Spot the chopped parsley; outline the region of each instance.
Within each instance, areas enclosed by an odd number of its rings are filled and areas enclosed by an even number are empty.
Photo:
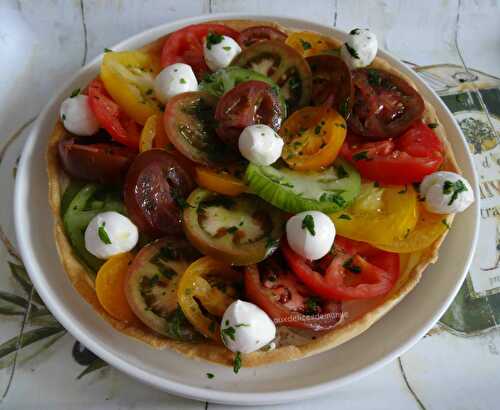
[[[348,33],[352,35],[357,35],[359,34],[361,30],[358,28],[356,28],[352,30]]]
[[[341,214],[339,217],[339,219],[350,220],[352,219],[349,215],[345,214]]]
[[[317,125],[314,130],[314,133],[317,135],[319,135],[321,131],[322,127],[321,125]]]
[[[105,229],[105,222],[103,222],[98,228],[98,235],[100,239],[103,243],[108,245],[112,243],[106,230]]]
[[[352,157],[355,161],[364,160],[368,160],[368,151],[360,151],[353,155]]]
[[[161,274],[168,279],[171,279],[177,275],[177,273],[175,270],[160,263],[157,266],[158,269]]]
[[[241,353],[239,352],[237,352],[234,359],[233,364],[233,370],[235,374],[237,374],[241,368],[242,364]]]
[[[373,185],[375,186],[373,187],[380,187],[380,183],[378,181],[374,181]]]
[[[176,203],[181,209],[185,209],[186,208],[191,207],[191,206],[186,200],[176,189],[172,188],[170,192],[172,197]]]
[[[348,45],[350,44],[346,43],[345,42],[345,46],[351,56],[355,59],[360,59],[359,55],[355,49]]]
[[[361,271],[361,267],[353,264],[353,258],[350,258],[344,262],[343,267],[353,273],[360,273]]]
[[[80,88],[76,88],[78,89],[73,90],[70,96],[70,98],[73,98],[80,94]]]
[[[447,229],[450,229],[450,226],[446,219],[442,219],[442,221],[440,221],[444,224]]]
[[[346,177],[349,175],[348,173],[342,165],[340,165],[335,168],[338,179],[341,179]]]
[[[374,69],[368,69],[367,72],[367,76],[369,84],[373,86],[381,86],[382,82],[382,79],[378,71]]]
[[[229,51],[231,50],[231,47],[229,46],[223,46],[222,48],[224,49],[222,50]]]
[[[237,328],[242,327],[250,327],[250,324],[246,323],[240,323],[234,326]]]
[[[238,231],[238,227],[237,226],[234,226],[227,228],[227,233],[232,234],[233,234]]]
[[[348,113],[349,113],[348,108],[349,102],[349,98],[347,98],[340,104],[339,108],[339,112],[342,116],[343,117],[347,119]]]
[[[221,329],[221,334],[224,340],[227,337],[233,341],[235,341],[235,336],[236,330],[234,327],[230,326],[229,325],[228,327]]]
[[[151,95],[153,93],[153,89],[149,89],[144,93],[147,95]]]
[[[209,326],[208,329],[211,333],[214,333],[216,329],[216,323],[213,321],[212,320]]]
[[[458,180],[454,182],[448,181],[448,180],[444,182],[443,187],[443,193],[449,195],[447,194],[452,194],[452,195],[448,203],[448,206],[452,205],[455,200],[457,199],[459,194],[468,190],[462,180]]]
[[[439,124],[435,123],[430,123],[428,124],[427,124],[429,128],[433,129],[437,128]]]
[[[209,32],[206,38],[206,46],[208,50],[211,50],[212,45],[218,44],[222,42],[223,40],[223,36],[214,32]]]
[[[300,39],[301,44],[303,49],[306,50],[311,49],[312,47],[311,43],[309,43],[309,42],[302,39]]]
[[[184,78],[180,78],[179,82],[182,84],[186,84],[187,82]]]
[[[315,229],[314,220],[312,216],[313,215],[308,214],[303,218],[302,225],[302,229],[307,229],[312,236],[315,236]]]
[[[206,373],[207,378],[209,379],[213,379],[215,376],[214,374],[210,373]]]
[[[407,193],[408,189],[408,187],[409,186],[405,185],[404,189],[401,190],[397,193],[399,194],[403,194]]]
[[[104,53],[112,52],[113,50],[108,48],[104,48]]]
[[[279,243],[279,239],[275,239],[271,237],[269,237],[266,242],[265,246],[267,251],[272,250],[273,250],[278,247]]]
[[[62,121],[65,121],[66,117],[66,115],[64,114],[62,114]]]

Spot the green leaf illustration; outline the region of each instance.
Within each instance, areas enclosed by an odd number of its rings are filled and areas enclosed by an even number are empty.
[[[98,358],[91,363],[77,376],[77,380],[78,380],[87,375],[93,372],[108,366],[108,362],[107,364],[103,359]]]
[[[9,292],[3,291],[0,290],[0,300],[2,300],[26,309],[28,308],[29,302],[28,300],[24,298]]]
[[[10,306],[0,306],[0,314],[4,315],[13,316],[20,316],[24,315],[25,312],[21,311]]]
[[[31,281],[24,266],[15,264],[11,262],[8,262],[11,272],[13,277],[16,281],[23,289],[29,296],[32,287],[33,286]],[[33,295],[33,301],[36,303],[44,306],[44,304],[37,292],[35,291]]]
[[[21,342],[20,347],[21,349],[32,344],[36,342],[44,339],[60,332],[65,332],[65,329],[60,325],[56,326],[53,326],[38,328],[24,333]],[[7,355],[16,351],[19,336],[10,339],[0,345],[0,358],[7,356]]]

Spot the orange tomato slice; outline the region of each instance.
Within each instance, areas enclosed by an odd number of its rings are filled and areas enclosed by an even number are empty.
[[[290,46],[294,48],[298,51],[305,57],[326,53],[328,51],[338,48],[329,38],[312,32],[302,31],[304,32],[296,32],[289,35],[285,43]]]
[[[195,172],[195,178],[198,185],[211,191],[230,196],[236,196],[247,191],[247,187],[243,181],[228,170],[217,170],[201,166],[197,166]]]
[[[119,254],[112,257],[105,262],[98,271],[95,284],[97,297],[104,310],[110,315],[117,320],[129,323],[137,320],[133,312],[128,303],[125,293],[125,284],[128,266],[134,258],[133,253],[127,252],[128,253]]]
[[[328,107],[305,107],[292,114],[284,123],[279,132],[280,136],[284,139],[285,143],[282,153],[283,160],[292,168],[301,171],[305,171],[320,170],[332,164],[337,156],[346,136],[346,124],[344,118],[336,111]]]

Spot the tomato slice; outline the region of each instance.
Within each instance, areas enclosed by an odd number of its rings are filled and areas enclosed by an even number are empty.
[[[190,92],[180,94],[170,99],[166,107],[163,119],[165,131],[169,141],[174,145],[176,149],[193,162],[212,167],[231,162],[238,158],[237,152],[218,138],[215,130],[216,126],[214,118],[215,107],[217,102],[216,98],[206,92]]]
[[[390,243],[394,241],[405,239],[414,228],[418,219],[418,203],[417,194],[412,185],[402,186],[376,186],[372,183],[364,183],[361,187],[361,191],[349,208],[330,215],[335,224],[337,234],[355,240],[372,243]]]
[[[415,226],[405,237],[385,242],[381,241],[374,242],[373,246],[389,252],[406,253],[417,252],[426,249],[445,234],[451,222],[450,217],[446,217],[442,215],[429,213],[421,203],[419,203],[418,212],[418,219]]]
[[[257,81],[253,80],[240,83],[222,96],[217,105],[215,113],[215,119],[219,122],[216,131],[220,139],[224,142],[236,148],[238,144],[238,140],[241,133],[245,127],[255,124],[266,124],[278,132],[285,114],[282,110],[280,102],[273,90],[272,86],[262,81]]]
[[[129,167],[137,154],[134,150],[117,144],[108,142],[109,140],[97,137],[72,137],[64,136],[59,140],[58,147],[59,158],[64,169],[71,177],[78,179],[106,184],[117,184],[122,182]],[[60,128],[60,132],[66,133],[62,126],[58,123],[56,130]]]
[[[125,267],[126,277],[124,288],[128,303],[138,318],[148,327],[161,334],[176,340],[192,341],[202,339],[187,320],[178,307],[177,290],[180,278],[192,261],[196,260],[198,254],[187,241],[178,240],[161,239],[150,243],[141,249],[129,266]]]
[[[258,42],[242,51],[231,63],[232,66],[238,66],[251,69],[269,77],[279,86],[289,108],[291,112],[300,107],[308,105],[311,98],[312,86],[311,71],[303,56],[296,50],[280,41],[274,40],[267,40]]]
[[[185,199],[194,187],[194,183],[189,172],[180,160],[162,150],[154,149],[143,152],[136,157],[127,174],[124,186],[124,200],[129,216],[142,232],[154,237],[179,235],[182,231],[181,214]]]
[[[349,118],[353,106],[354,98],[354,88],[350,69],[342,59],[336,56],[330,55],[315,55],[306,59],[311,69],[312,75],[312,101],[313,105],[322,105],[331,107],[339,112],[345,119]]]
[[[184,209],[183,218],[183,227],[186,235],[190,242],[203,253],[231,264],[244,265],[260,262],[274,251],[283,231],[283,214],[277,209],[271,206],[256,196],[243,194],[237,197],[228,197],[202,189],[197,189],[192,192],[187,201],[189,206]]]
[[[229,265],[206,256],[192,263],[181,276],[177,290],[177,295],[180,307],[189,321],[201,334],[210,339],[220,342],[220,320],[228,306],[238,297],[238,289],[241,285],[242,279],[241,274],[232,269]]]
[[[241,178],[245,170],[243,169],[235,167],[216,169],[198,166],[196,169],[196,181],[198,185],[211,191],[230,196],[236,196],[247,191],[247,186]]]
[[[308,289],[286,266],[280,255],[277,253],[257,265],[250,265],[245,268],[245,290],[247,298],[265,311],[277,325],[307,329],[317,331],[333,329],[342,317],[341,303],[334,301],[327,301],[319,298]]]
[[[129,323],[136,321],[135,315],[127,301],[124,287],[128,265],[131,263],[134,257],[131,253],[127,252],[122,254],[116,255],[107,260],[98,271],[95,284],[97,297],[104,310],[117,320]]]
[[[342,156],[352,162],[363,177],[385,184],[403,185],[421,181],[425,176],[438,170],[442,164],[444,159],[443,155],[444,149],[441,140],[428,126],[421,122],[417,122],[401,136],[394,140],[390,139],[381,141],[364,143],[361,138],[353,135],[348,135],[341,151]]]
[[[100,125],[108,132],[115,141],[137,150],[139,145],[140,136],[139,132],[139,128],[136,122],[131,118],[111,99],[104,86],[103,82],[99,79],[94,79],[90,84],[88,88],[89,104]]]
[[[228,27],[222,24],[208,23],[204,23],[187,26],[169,35],[165,41],[162,51],[161,58],[161,66],[165,67],[175,63],[184,63],[190,65],[200,81],[209,70],[204,60],[203,47],[203,40],[209,32],[231,37],[238,42],[239,38],[239,32]]]
[[[424,109],[424,102],[416,90],[405,80],[386,71],[372,68],[363,68],[352,71],[355,93],[353,112],[349,119],[349,127],[357,134],[375,140],[398,136],[405,131],[416,121],[421,119]]]
[[[248,47],[252,45],[257,42],[268,40],[275,40],[284,42],[287,38],[287,34],[273,27],[269,26],[254,26],[243,30],[240,34],[239,42],[242,47]]]
[[[332,164],[336,158],[343,143],[346,135],[346,124],[344,119],[335,111],[327,107],[305,107],[293,113],[284,123],[279,132],[285,141],[285,145],[282,152],[282,158],[290,167],[301,171],[320,170]]]
[[[162,105],[156,98],[154,92],[154,80],[159,71],[159,65],[158,58],[152,54],[140,51],[126,51],[122,52],[108,52],[104,54],[100,69],[100,77],[107,91],[125,113],[135,121],[140,124],[144,124],[149,117],[155,114],[159,114]]]
[[[338,48],[328,37],[320,35],[313,32],[304,31],[300,32],[294,32],[289,35],[285,43],[300,52],[305,57],[321,54],[333,49]]]
[[[287,243],[283,243],[281,247],[284,256],[294,273],[315,293],[326,299],[344,300],[367,299],[387,294],[395,284],[399,276],[400,271],[399,266],[400,260],[398,254],[382,251],[362,242],[358,242],[337,236],[334,243],[334,253],[326,256],[318,262],[312,263],[294,252]]]

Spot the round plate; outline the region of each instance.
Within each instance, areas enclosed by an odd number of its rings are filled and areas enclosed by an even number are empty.
[[[57,118],[60,104],[73,89],[84,86],[97,75],[102,55],[77,72],[73,78],[61,87],[37,119],[25,146],[16,179],[15,206],[15,222],[18,241],[22,256],[31,278],[40,295],[56,318],[76,338],[108,363],[141,381],[172,393],[195,399],[230,404],[270,404],[302,399],[322,394],[368,374],[394,359],[412,346],[435,324],[454,298],[464,278],[470,263],[478,232],[479,201],[456,217],[453,227],[441,249],[439,261],[427,269],[416,289],[382,319],[361,335],[334,349],[312,357],[294,362],[254,369],[242,369],[238,375],[233,374],[232,369],[186,358],[169,350],[158,351],[116,331],[95,313],[89,305],[76,293],[60,263],[53,237],[53,220],[47,199],[48,195],[45,154],[48,140]],[[452,116],[436,94],[425,85],[416,74],[393,56],[380,50],[379,55],[413,80],[423,97],[435,107],[441,123],[445,128],[463,173],[471,183],[478,198],[476,174],[464,138]],[[333,28],[305,21],[274,16],[236,15],[223,14],[197,17],[166,24],[141,33],[113,47],[113,50],[135,49],[186,25],[210,20],[241,19],[274,21],[293,28],[316,31],[342,39],[347,35]],[[206,372],[216,373],[215,379],[207,379]]]

